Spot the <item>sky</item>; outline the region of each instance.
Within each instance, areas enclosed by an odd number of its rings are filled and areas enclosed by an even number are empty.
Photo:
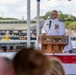
[[[15,18],[22,19],[23,16],[25,20],[26,18],[27,20],[27,0],[0,0],[0,17],[8,18],[6,17]],[[40,3],[40,16],[46,15],[45,14],[46,12],[54,10],[59,10],[57,11],[61,10],[64,14],[66,13],[67,14],[71,14],[75,16],[76,16],[76,0],[69,1],[67,0],[41,0]],[[30,13],[31,11],[31,17],[30,15],[31,19],[35,19],[33,18],[37,16],[37,1],[35,0],[30,0],[31,2],[31,8]]]

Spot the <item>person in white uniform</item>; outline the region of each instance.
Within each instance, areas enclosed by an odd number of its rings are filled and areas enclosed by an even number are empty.
[[[40,35],[56,35],[54,36],[59,35],[65,35],[65,30],[64,23],[60,21],[59,20],[57,17],[58,16],[58,12],[55,10],[54,9],[51,13],[50,19],[48,19],[46,20],[42,29],[42,34]],[[69,39],[68,45],[64,47],[63,52],[68,52],[73,49],[72,46],[72,44],[70,40]]]

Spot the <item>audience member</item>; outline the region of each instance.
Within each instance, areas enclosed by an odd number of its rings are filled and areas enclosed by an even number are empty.
[[[30,48],[26,49],[28,48],[24,48],[20,50],[15,56],[13,60],[13,63],[16,75],[50,75],[50,62],[48,58],[43,54],[41,52],[37,52],[39,51],[32,49],[34,48]]]
[[[0,75],[15,75],[15,74],[12,63],[10,59],[4,57],[0,57]]]
[[[60,60],[54,57],[52,57],[50,58],[51,66],[50,75],[66,75],[64,69]]]

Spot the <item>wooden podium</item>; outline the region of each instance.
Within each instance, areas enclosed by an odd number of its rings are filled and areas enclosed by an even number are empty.
[[[38,41],[39,39],[38,43],[39,41],[39,44],[42,44],[42,52],[49,53],[62,53],[63,48],[67,45],[68,45],[68,42],[69,36],[51,36],[43,35],[39,35]]]

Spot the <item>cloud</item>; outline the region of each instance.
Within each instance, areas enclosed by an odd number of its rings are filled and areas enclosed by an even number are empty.
[[[25,6],[21,6],[23,7],[19,7],[16,11],[22,13],[27,12],[27,7]]]
[[[23,16],[24,15],[26,19],[27,15],[27,0],[0,0],[0,12],[2,12],[6,13],[5,16],[8,17],[6,16],[10,17],[8,16],[12,17],[16,17],[19,18]],[[71,14],[76,15],[75,13],[76,11],[75,6],[76,8],[76,0],[69,1],[67,0],[60,0],[62,1],[56,0],[49,0],[51,1],[45,0],[41,0],[40,5],[40,13],[41,15],[45,15],[45,13],[54,9],[59,10],[60,10],[64,13],[68,13]],[[32,18],[36,16],[37,14],[37,4],[36,0],[30,0],[31,2],[31,9],[30,13],[31,11],[31,16]],[[10,14],[7,14],[8,13]]]
[[[27,12],[27,7],[28,9],[27,4],[26,2],[25,4],[19,7],[16,11],[19,12],[23,12],[21,13]],[[37,5],[36,0],[29,2],[31,3],[30,6],[31,11],[36,11]]]
[[[58,1],[58,0],[50,0],[49,2],[48,0],[41,0],[41,2],[40,2],[40,13],[41,15],[45,15],[45,14],[47,11],[50,11],[54,9],[56,9],[56,10],[62,10],[64,12],[70,13],[74,15],[75,13],[73,13],[74,11],[73,12],[69,12],[71,9],[69,9],[73,7],[73,5],[76,6],[76,1],[74,1],[72,0],[72,1],[68,1],[68,0],[61,0],[61,1]],[[35,17],[37,13],[37,3],[36,0],[31,1],[31,11],[30,11],[31,12],[31,17]],[[16,11],[20,13],[26,13],[25,15],[27,16],[27,2],[25,2],[26,4],[25,4],[21,6]],[[68,9],[68,7],[71,7]],[[65,2],[65,3],[64,2]],[[68,11],[69,10],[69,11]]]
[[[58,4],[55,0],[51,0],[50,2],[46,0],[43,1],[41,0],[40,5],[40,9],[42,10],[46,10],[46,11],[51,8],[54,7],[58,6]],[[37,4],[36,0],[32,0],[34,1],[31,1],[31,12],[36,12],[37,8]],[[22,6],[17,9],[17,12],[25,12],[27,9],[27,4],[26,4]],[[48,5],[47,6],[47,4],[48,4]]]
[[[8,12],[8,8],[6,6],[2,5],[0,7],[0,12]]]
[[[11,4],[14,4],[17,3],[18,4],[18,2],[22,1],[22,0],[0,0],[0,14],[2,16],[2,12],[5,18],[6,15],[8,18],[10,16],[12,17],[12,14],[15,14],[11,12],[14,10],[12,9],[12,11],[10,10],[12,6]],[[10,14],[7,14],[7,13],[10,13]],[[11,14],[11,15],[10,14]]]
[[[4,17],[7,17],[12,18],[10,17],[14,18],[18,18],[17,17],[15,13],[8,13],[10,12],[6,13],[5,12]]]
[[[30,3],[30,8],[31,16],[30,17],[34,18],[35,17],[37,12],[36,13],[37,9],[37,4],[36,0],[30,2],[31,4]],[[23,13],[24,14],[25,12],[25,17],[27,17],[27,10],[28,6],[27,8],[27,3],[24,5],[23,5],[16,10],[16,12],[21,13]]]
[[[10,4],[16,3],[21,1],[23,0],[21,0],[0,0],[0,4],[5,4],[3,5]]]
[[[71,0],[73,1],[68,2],[70,1],[66,2],[66,4],[71,6],[72,4],[72,6],[75,5],[76,5],[76,0]]]
[[[68,4],[70,7],[71,5],[73,5],[71,6],[76,5],[76,0],[69,1],[67,0],[59,0],[61,1],[55,0],[44,0],[44,3],[43,0],[41,0],[41,8],[45,9],[46,7],[48,10],[49,6],[51,8],[56,7],[60,7],[61,6],[62,7],[67,6],[68,8]]]
[[[56,1],[52,0],[50,1],[46,1],[46,0],[43,2],[41,2],[41,9],[45,10],[46,8],[47,10],[52,7],[56,7],[58,4],[57,5]]]

